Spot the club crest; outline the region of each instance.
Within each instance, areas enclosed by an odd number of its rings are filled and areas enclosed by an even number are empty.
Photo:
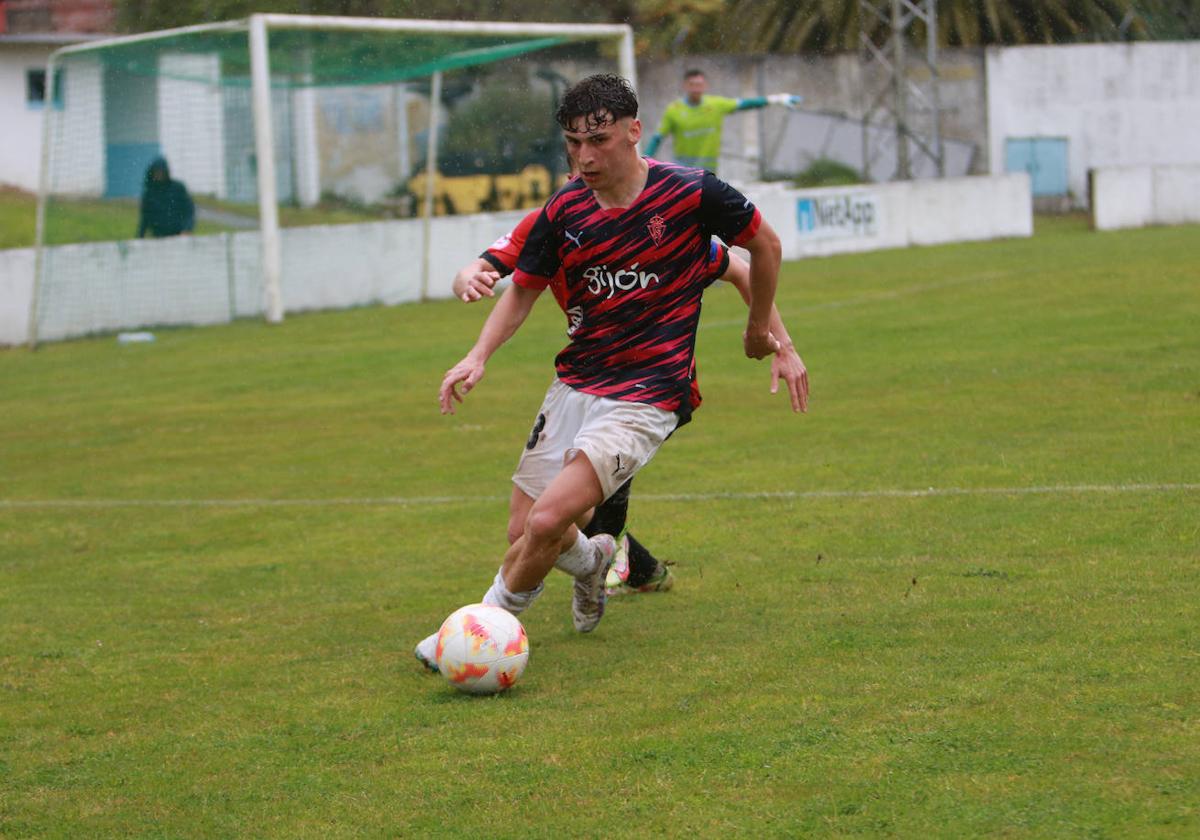
[[[647,225],[648,231],[656,246],[661,244],[665,231],[666,224],[665,219],[659,215],[656,215],[649,220]]]

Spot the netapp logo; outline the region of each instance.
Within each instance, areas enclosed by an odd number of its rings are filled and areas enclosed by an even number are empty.
[[[825,197],[797,199],[797,226],[801,236],[815,238],[869,236],[877,234],[880,213],[878,199],[874,194],[850,193]]]

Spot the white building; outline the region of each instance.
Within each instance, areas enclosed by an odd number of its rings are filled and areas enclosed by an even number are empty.
[[[60,93],[57,104],[45,102],[47,89],[45,77],[48,56],[57,48],[102,36],[71,33],[0,35],[0,135],[3,139],[0,149],[0,185],[15,186],[28,191],[36,191],[38,185],[43,115],[48,107],[60,107],[68,84],[66,78],[60,78]]]
[[[993,174],[1025,170],[1031,174],[1034,196],[1066,196],[1075,207],[1088,205],[1088,170],[1105,166],[1200,165],[1200,41],[990,48],[986,52],[987,106],[990,169]]]

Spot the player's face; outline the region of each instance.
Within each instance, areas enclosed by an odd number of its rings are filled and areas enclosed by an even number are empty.
[[[641,132],[641,123],[636,118],[626,117],[614,121],[610,118],[598,125],[588,126],[585,120],[579,118],[564,134],[568,156],[587,186],[594,190],[603,190],[625,177],[638,165],[637,145]]]
[[[686,78],[684,84],[685,93],[689,101],[697,105],[707,90],[707,79],[702,75],[697,75]]]

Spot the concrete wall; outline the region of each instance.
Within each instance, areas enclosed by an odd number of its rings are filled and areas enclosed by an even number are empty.
[[[257,231],[211,235],[68,245],[46,248],[44,282],[38,293],[38,340],[54,340],[149,325],[201,325],[259,316],[264,312],[264,292],[261,281],[261,241]],[[424,225],[419,219],[365,224],[290,228],[282,231],[284,308],[289,312],[343,308],[374,303],[395,304],[420,300]],[[514,226],[526,210],[435,219],[429,297],[449,298],[453,275],[461,264]],[[26,343],[27,339],[34,274],[33,249],[0,250],[0,345]]]
[[[760,187],[747,192],[780,235],[785,259],[943,243],[1032,236],[1032,201],[1028,175],[1021,174],[928,180],[813,190]]]
[[[1086,204],[1088,170],[1099,167],[1200,163],[1200,42],[1150,43],[991,48],[986,53],[989,154],[991,173],[1004,172],[1006,140],[1015,138],[1058,137],[1068,140],[1069,187],[1077,207]]]
[[[253,232],[58,246],[46,250],[47,280],[39,291],[39,340],[51,340],[141,326],[219,323],[263,313],[259,234]],[[780,234],[786,259],[914,245],[1032,235],[1032,215],[1028,176],[1017,175],[936,180],[805,191],[762,186],[749,194]],[[394,304],[420,300],[423,233],[419,219],[367,224],[294,228],[283,230],[283,298],[286,311],[340,308],[373,303]],[[526,211],[435,218],[429,297],[448,298],[453,274],[462,263],[513,227]],[[0,251],[0,344],[20,344],[28,340],[27,327],[34,271],[32,250]]]
[[[27,342],[34,272],[35,249],[0,249],[0,346],[20,344]]]
[[[1107,230],[1171,224],[1200,223],[1200,166],[1160,166],[1156,167],[1126,167],[1097,169],[1092,172],[1092,216],[1094,229]]]

